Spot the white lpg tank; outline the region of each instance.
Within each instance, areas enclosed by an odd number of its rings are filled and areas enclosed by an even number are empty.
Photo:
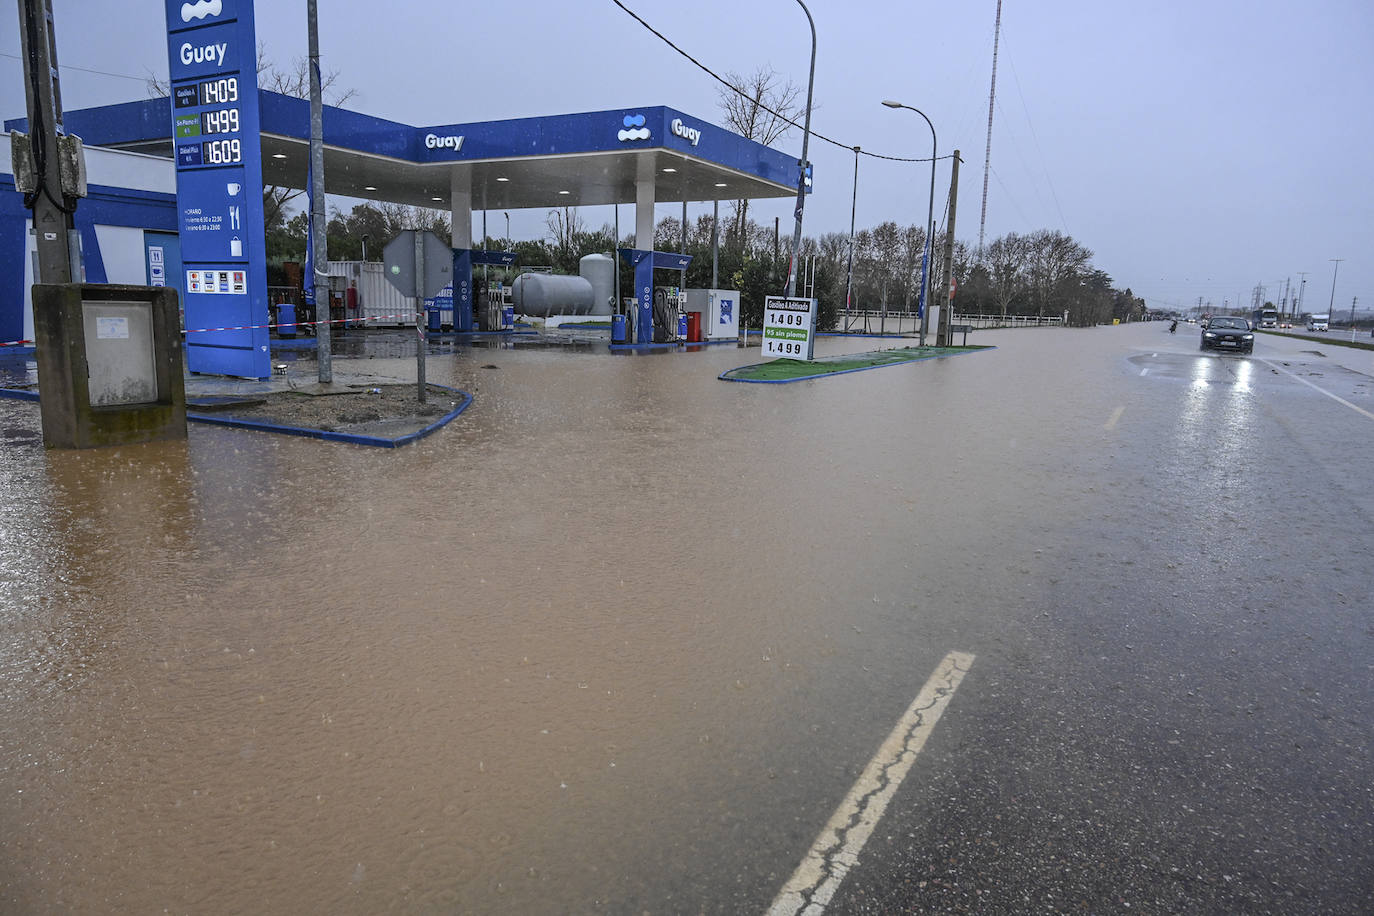
[[[534,317],[548,317],[554,315],[583,315],[592,313],[593,303],[593,285],[583,277],[547,274],[525,273],[516,277],[512,284],[512,296],[514,311],[518,314]]]
[[[612,314],[615,299],[614,282],[614,263],[611,257],[601,254],[588,254],[579,260],[579,275],[590,282],[593,290],[593,304],[589,314],[598,315],[607,315]]]

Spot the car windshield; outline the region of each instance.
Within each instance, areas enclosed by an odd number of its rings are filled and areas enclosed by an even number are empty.
[[[1210,326],[1213,329],[1248,329],[1248,324],[1244,319],[1223,317],[1212,319]]]

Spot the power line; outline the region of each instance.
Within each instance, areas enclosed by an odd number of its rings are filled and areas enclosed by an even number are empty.
[[[147,84],[149,77],[135,77],[129,75],[59,63],[59,70],[66,71],[76,71],[135,81]],[[0,56],[16,60],[22,60],[20,55],[7,52],[0,52]]]
[[[754,100],[680,47],[619,0],[610,0],[617,6],[684,58],[731,91],[741,96]],[[884,155],[861,150],[860,155],[883,160],[902,162],[932,162],[931,158],[913,158]],[[842,142],[826,136],[812,129],[809,135],[853,153],[857,144]],[[802,127],[798,123],[785,115],[759,102],[759,108],[795,127]],[[935,159],[952,159],[952,154]]]

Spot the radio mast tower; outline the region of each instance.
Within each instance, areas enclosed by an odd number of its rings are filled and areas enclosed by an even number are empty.
[[[1002,0],[998,0],[996,13],[989,108],[986,141],[984,174],[978,243],[976,257],[980,260],[983,254],[990,164],[991,139],[993,122],[998,49],[1000,37],[1000,19],[1002,7]]]

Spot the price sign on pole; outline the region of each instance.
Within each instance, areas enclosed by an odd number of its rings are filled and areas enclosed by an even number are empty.
[[[813,350],[816,315],[816,299],[777,297],[766,297],[761,353],[766,358],[786,358],[809,361],[813,359]]]
[[[191,372],[263,378],[270,376],[268,317],[256,41],[253,0],[165,0],[170,84],[169,105],[176,165],[178,226],[184,275],[180,277],[186,324],[186,365]]]

